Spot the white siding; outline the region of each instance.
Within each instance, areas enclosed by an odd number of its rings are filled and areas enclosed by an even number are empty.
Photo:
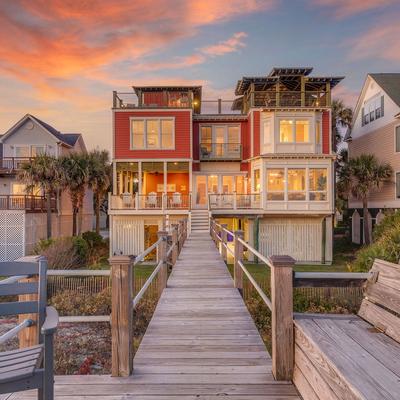
[[[137,255],[144,251],[144,219],[139,217],[129,216],[112,216],[111,220],[112,226],[112,233],[111,254],[116,254],[131,255]]]
[[[290,255],[298,262],[322,262],[322,218],[269,218],[260,221],[259,230],[259,244],[261,253],[267,256],[274,255]]]

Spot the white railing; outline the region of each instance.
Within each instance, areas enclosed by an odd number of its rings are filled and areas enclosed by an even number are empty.
[[[127,194],[115,195],[109,194],[109,200],[110,210],[187,210],[191,210],[191,194],[174,193],[168,194],[159,194],[155,193],[145,194],[135,194],[125,193]]]
[[[209,206],[210,210],[215,210],[228,209],[232,210],[249,209],[262,209],[261,193],[244,194],[230,193],[226,193],[224,194],[209,194]]]

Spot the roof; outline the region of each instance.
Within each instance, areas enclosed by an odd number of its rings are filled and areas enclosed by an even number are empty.
[[[52,126],[36,117],[30,114],[27,114],[20,120],[11,128],[3,135],[0,136],[0,139],[3,139],[10,134],[29,118],[36,122],[40,125],[58,140],[63,144],[69,147],[73,147],[76,143],[81,135],[80,133],[63,133],[59,131]]]
[[[396,105],[400,107],[400,73],[372,73],[369,74],[396,104]]]
[[[237,83],[235,93],[238,96],[243,95],[248,89],[251,84],[255,85],[257,90],[267,90],[279,81],[288,86],[290,90],[298,90],[300,82],[300,77],[306,76],[306,85],[313,85],[317,87],[330,83],[332,89],[334,87],[345,77],[340,76],[336,77],[317,77],[309,76],[313,69],[310,67],[297,67],[283,68],[273,68],[269,74],[264,76],[248,77],[242,77]]]

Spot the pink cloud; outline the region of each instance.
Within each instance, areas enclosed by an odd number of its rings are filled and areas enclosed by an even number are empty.
[[[311,0],[312,5],[314,5],[328,8],[333,10],[334,16],[337,18],[344,18],[358,14],[364,12],[386,7],[398,3],[398,0]]]
[[[358,98],[359,92],[350,89],[345,85],[342,82],[341,84],[334,88],[332,94],[334,99],[342,100],[346,106],[353,108],[355,107]]]
[[[400,26],[397,20],[390,18],[383,18],[376,25],[357,37],[349,40],[347,44],[350,48],[349,57],[352,59],[375,58],[379,58],[391,61],[400,61],[400,49],[399,45],[400,31]]]
[[[228,53],[237,52],[240,48],[245,47],[245,43],[242,40],[248,36],[245,32],[237,32],[230,38],[224,41],[219,42],[218,44],[205,47],[204,46],[201,50],[202,53],[213,56],[220,56]]]

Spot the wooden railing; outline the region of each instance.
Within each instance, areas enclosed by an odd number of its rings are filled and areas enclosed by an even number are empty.
[[[6,173],[14,172],[20,169],[22,164],[28,163],[33,159],[29,157],[3,157],[0,161],[0,172],[8,172]]]
[[[126,193],[128,194],[116,195],[109,194],[109,202],[111,210],[164,210],[191,210],[191,194],[172,193],[166,194],[136,194],[134,195]]]
[[[188,234],[186,219],[172,225],[170,232],[164,231],[159,231],[157,241],[139,255],[135,257],[122,255],[110,257],[112,285],[112,304],[111,323],[112,345],[112,376],[129,376],[133,370],[133,311],[153,281],[157,277],[160,295],[167,285],[168,265],[174,266]],[[134,267],[157,247],[158,265],[133,299],[133,274]]]
[[[272,371],[276,380],[292,380],[294,365],[293,320],[293,287],[335,287],[362,286],[371,274],[365,273],[293,272],[295,261],[292,257],[284,255],[266,257],[243,240],[244,233],[240,230],[234,232],[227,230],[227,225],[217,223],[214,219],[210,219],[210,234],[217,246],[224,260],[228,261],[228,253],[233,257],[234,263],[233,273],[234,279],[234,285],[241,293],[243,289],[243,280],[244,274],[271,312],[272,318],[271,334],[272,338]],[[244,255],[245,251],[252,253],[259,261],[267,266],[271,270],[270,279],[271,296],[269,298],[245,266]],[[232,246],[228,245],[233,238]]]
[[[45,211],[47,208],[47,202],[44,196],[18,195],[0,195],[0,210],[15,210],[38,211]],[[56,199],[52,198],[51,201],[51,207],[53,211],[56,210]]]

